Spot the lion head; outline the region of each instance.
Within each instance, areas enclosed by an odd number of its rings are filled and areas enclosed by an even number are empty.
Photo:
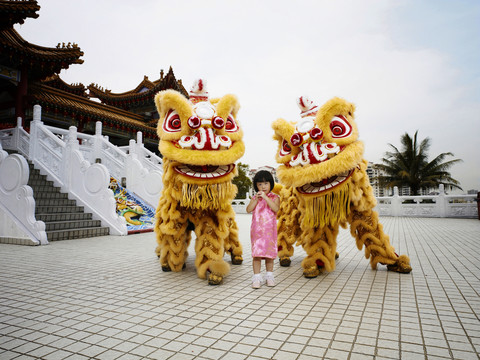
[[[233,95],[226,95],[218,99],[210,99],[203,80],[197,80],[191,90],[189,100],[178,91],[168,90],[159,92],[155,97],[155,103],[160,117],[157,127],[157,131],[159,138],[159,149],[163,156],[167,169],[168,177],[167,181],[182,184],[183,192],[181,196],[185,199],[184,203],[196,208],[210,207],[207,203],[215,198],[218,203],[229,197],[231,192],[237,189],[229,183],[236,174],[235,162],[244,154],[243,132],[237,119],[239,104],[237,98]],[[211,194],[216,192],[229,193],[219,197]],[[222,190],[222,184],[226,184]],[[170,174],[171,169],[174,174]]]
[[[363,159],[363,143],[358,140],[358,131],[354,118],[355,106],[341,98],[336,97],[328,101],[320,108],[306,97],[300,97],[297,102],[301,110],[301,119],[296,122],[288,122],[282,118],[275,121],[272,126],[275,132],[274,139],[278,141],[277,162],[281,164],[276,171],[281,182],[288,187],[292,187],[301,200],[301,206],[304,206],[306,225],[311,226],[320,226],[344,221],[349,210],[350,188],[350,178]]]
[[[358,132],[354,117],[355,106],[341,98],[335,97],[319,108],[305,96],[298,99],[298,104],[302,111],[300,120],[296,122],[288,122],[283,119],[279,119],[272,124],[275,132],[274,139],[278,141],[279,145],[276,157],[277,162],[281,164],[277,171],[278,177],[285,185],[293,187],[302,195],[322,195],[331,191],[346,181],[363,158],[363,143],[358,140]]]

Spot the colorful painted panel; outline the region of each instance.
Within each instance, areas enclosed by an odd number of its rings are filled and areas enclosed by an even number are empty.
[[[153,231],[153,228],[155,220],[155,209],[136,196],[136,195],[121,186],[119,182],[115,178],[111,177],[110,180],[110,184],[109,188],[113,191],[115,196],[117,213],[126,219],[128,234],[145,231]]]

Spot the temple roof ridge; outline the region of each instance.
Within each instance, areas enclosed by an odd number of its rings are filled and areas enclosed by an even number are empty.
[[[76,83],[69,84],[64,81],[57,73],[53,75],[48,77],[42,81],[43,84],[77,95],[88,98],[88,94],[86,92],[86,87],[81,83]]]
[[[39,68],[31,67],[29,72],[37,74],[36,78],[44,78],[60,72],[63,69],[67,69],[72,64],[81,64],[85,61],[79,58],[85,54],[76,44],[63,47],[46,47],[30,43],[24,39],[14,28],[4,28],[0,30],[0,47],[3,48],[2,52],[11,49],[9,52],[15,52],[17,55],[17,62],[11,63],[7,60],[7,66],[18,68],[23,64],[30,66],[33,64],[42,64]]]
[[[97,84],[91,83],[87,88],[90,92],[90,96],[99,98],[102,101],[118,101],[145,98],[151,97],[159,91],[168,88],[173,88],[187,95],[186,91],[183,87],[181,80],[176,80],[171,65],[169,71],[166,76],[163,76],[163,70],[160,71],[161,78],[152,82],[145,74],[143,80],[133,89],[120,93],[115,93],[110,90],[106,90]]]
[[[23,24],[26,18],[38,18],[39,16],[36,12],[40,10],[40,6],[38,4],[36,0],[0,0],[0,28],[8,28],[15,24]]]
[[[31,84],[33,92],[33,98],[42,105],[55,106],[59,108],[69,108],[71,107],[81,111],[93,117],[97,116],[109,118],[110,120],[128,125],[133,125],[139,130],[151,132],[152,128],[146,125],[142,115],[137,114],[109,105],[99,103],[90,99],[55,88],[42,83]]]

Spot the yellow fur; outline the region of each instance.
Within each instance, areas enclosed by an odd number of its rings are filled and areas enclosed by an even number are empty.
[[[370,259],[371,266],[375,269],[378,263],[387,265],[389,270],[404,272],[411,272],[408,256],[397,256],[378,220],[378,214],[372,210],[376,204],[366,171],[367,161],[363,159],[363,143],[357,140],[358,132],[354,117],[355,106],[341,98],[333,98],[325,103],[317,112],[314,119],[314,124],[323,131],[322,143],[333,143],[343,147],[339,153],[320,163],[310,159],[308,164],[292,166],[291,162],[304,148],[292,146],[290,139],[296,131],[295,124],[279,118],[272,126],[275,132],[274,139],[278,141],[277,162],[281,164],[276,173],[285,187],[280,191],[281,203],[278,215],[278,238],[280,263],[287,267],[290,262],[289,258],[293,255],[293,244],[302,245],[308,255],[302,262],[305,277],[316,277],[320,272],[320,268],[329,271],[335,270],[336,240],[340,226],[344,227],[349,223],[351,234],[356,240],[357,248],[362,249],[365,245],[365,256]],[[345,172],[351,175],[342,183],[325,191],[306,194],[298,190],[309,183],[316,187]],[[343,137],[334,137],[330,125],[334,117],[342,115],[351,127],[351,132]],[[281,151],[285,140],[291,148],[290,154]]]
[[[157,134],[161,140],[169,140],[178,139],[180,136],[188,134],[188,127],[187,123],[188,119],[193,113],[192,106],[184,96],[178,92],[173,90],[166,90],[158,93],[154,99],[160,118],[157,128]],[[180,117],[182,124],[182,131],[178,133],[169,134],[162,129],[163,120],[170,109],[176,110]],[[163,154],[161,148],[160,150]]]
[[[162,154],[169,154],[169,159],[184,163],[188,163],[194,165],[213,165],[211,164],[220,165],[227,165],[233,163],[244,154],[245,150],[244,143],[240,141],[236,141],[228,152],[219,157],[218,151],[206,150],[200,152],[202,154],[196,154],[201,151],[194,150],[187,150],[177,147],[170,142],[159,142],[159,149]]]
[[[288,186],[297,187],[309,182],[314,182],[319,180],[319,174],[324,178],[336,175],[353,168],[352,164],[357,164],[361,162],[363,157],[363,142],[357,141],[349,146],[333,159],[327,161],[319,164],[303,166],[304,167],[288,167],[284,165],[280,165],[277,170],[277,174],[284,185]]]
[[[219,284],[230,270],[230,265],[223,260],[225,251],[230,252],[233,264],[240,264],[242,260],[242,247],[238,239],[238,228],[235,221],[235,215],[231,203],[238,189],[231,181],[237,173],[236,169],[221,177],[195,177],[179,173],[179,169],[188,166],[191,171],[205,171],[210,167],[224,166],[231,167],[243,154],[245,149],[242,140],[243,131],[227,132],[223,129],[213,130],[215,134],[228,136],[233,144],[228,148],[221,148],[217,150],[182,148],[178,141],[185,136],[194,136],[195,130],[189,127],[188,120],[195,112],[193,104],[181,94],[170,89],[156,94],[155,101],[160,117],[157,130],[160,139],[159,149],[164,158],[163,191],[157,208],[155,229],[157,240],[156,252],[164,271],[181,271],[188,255],[187,251],[191,238],[191,223],[195,227],[194,231],[196,236],[195,249],[195,265],[198,277],[203,279],[208,278],[210,284]],[[239,107],[238,101],[234,95],[227,95],[209,102],[215,107],[215,116],[221,116],[225,122],[230,114],[235,120]],[[165,131],[163,122],[170,110],[176,111],[181,121],[181,131]]]

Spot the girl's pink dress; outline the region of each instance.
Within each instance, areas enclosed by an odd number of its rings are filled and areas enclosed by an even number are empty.
[[[251,239],[252,257],[270,258],[275,259],[277,256],[277,227],[276,214],[268,205],[264,199],[260,199],[257,204],[253,212],[251,227]],[[266,195],[273,201],[279,196],[271,192]]]

